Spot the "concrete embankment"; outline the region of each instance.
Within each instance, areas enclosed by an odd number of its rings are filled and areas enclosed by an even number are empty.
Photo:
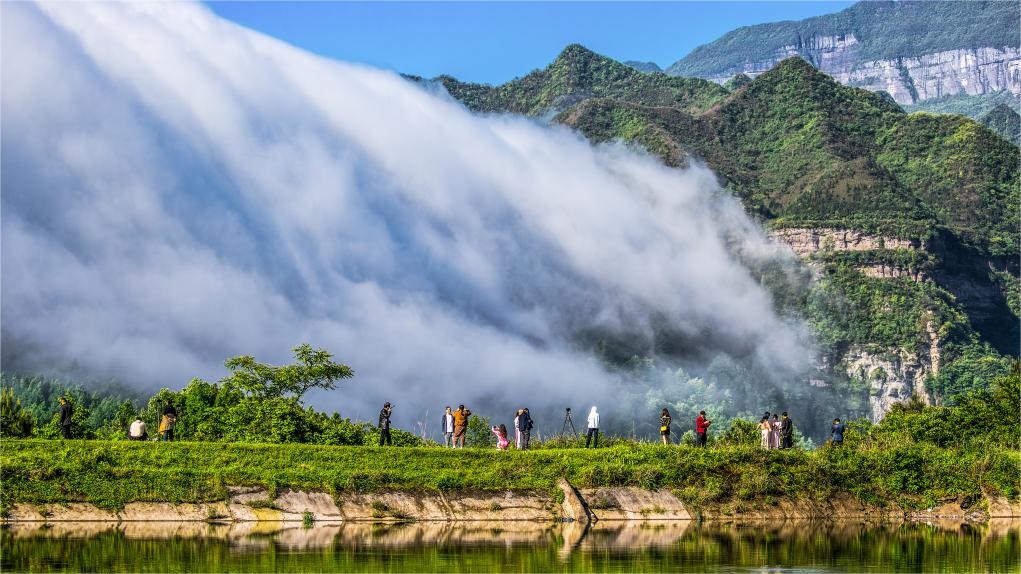
[[[273,496],[262,487],[230,487],[227,500],[203,503],[133,502],[116,511],[104,509],[86,503],[36,504],[17,503],[10,505],[5,522],[54,522],[77,521],[134,522],[182,521],[231,522],[282,522],[306,520],[309,516],[317,522],[390,521],[569,521],[583,524],[600,520],[689,520],[849,518],[905,518],[917,520],[956,519],[983,521],[989,518],[1021,518],[1021,501],[1011,502],[1002,497],[989,495],[966,508],[955,502],[910,512],[894,507],[878,508],[865,505],[850,496],[821,501],[786,500],[732,503],[697,509],[686,506],[669,489],[649,490],[632,487],[615,487],[576,489],[564,479],[558,482],[559,492],[538,491],[400,492],[343,492],[338,494],[282,489]]]

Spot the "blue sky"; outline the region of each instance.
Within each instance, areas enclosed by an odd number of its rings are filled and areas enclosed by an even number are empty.
[[[444,72],[464,80],[499,84],[547,65],[567,44],[578,43],[618,60],[654,61],[664,68],[696,48],[739,26],[783,20],[794,20],[842,10],[854,2],[717,2],[268,2],[209,2],[210,7],[219,15],[318,54],[432,78]]]

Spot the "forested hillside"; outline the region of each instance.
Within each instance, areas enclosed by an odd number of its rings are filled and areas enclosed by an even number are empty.
[[[905,394],[920,393],[934,402],[949,401],[962,390],[978,386],[1007,367],[1006,355],[1016,354],[1018,337],[1018,148],[982,124],[958,115],[907,114],[886,95],[842,85],[799,58],[790,58],[765,74],[720,86],[708,82],[643,73],[574,44],[546,69],[497,87],[461,83],[449,77],[439,78],[450,94],[477,112],[509,112],[550,117],[581,132],[594,143],[621,140],[645,149],[673,167],[703,161],[719,175],[723,183],[815,269],[816,281],[794,304],[814,327],[831,369],[868,389],[876,416]]]

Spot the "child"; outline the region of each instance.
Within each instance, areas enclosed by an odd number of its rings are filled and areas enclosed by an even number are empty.
[[[507,436],[507,430],[505,424],[500,424],[498,427],[494,426],[491,428],[492,432],[496,435],[498,439],[497,448],[501,450],[505,450],[509,447],[509,442]]]

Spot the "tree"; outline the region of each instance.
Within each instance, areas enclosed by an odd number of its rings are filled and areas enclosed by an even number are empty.
[[[15,399],[13,389],[5,388],[0,391],[0,436],[20,438],[31,436],[34,424],[34,420],[31,414],[23,409],[20,399]]]
[[[225,361],[225,365],[232,373],[220,381],[225,385],[235,386],[255,398],[281,398],[289,394],[299,401],[308,390],[315,388],[330,390],[335,389],[335,382],[340,379],[353,377],[353,370],[345,364],[331,362],[332,355],[322,349],[314,349],[308,344],[303,344],[293,349],[296,364],[282,366],[274,366],[255,361],[254,357],[245,355],[232,358]]]
[[[470,448],[494,448],[496,443],[496,439],[491,430],[490,418],[474,414],[469,419],[467,427],[466,446]],[[513,441],[513,429],[508,429],[508,433]]]

